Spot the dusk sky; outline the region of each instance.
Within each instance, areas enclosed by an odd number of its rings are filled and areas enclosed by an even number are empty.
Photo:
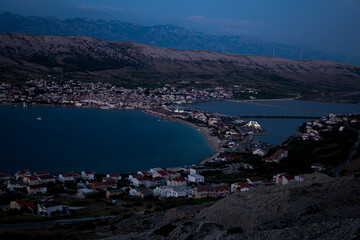
[[[28,16],[53,16],[61,19],[79,17],[85,17],[95,19],[105,19],[110,20],[114,19],[133,22],[143,25],[168,24],[178,25],[187,29],[213,34],[239,35],[266,40],[271,40],[299,46],[308,47],[330,53],[336,53],[360,57],[360,0],[184,0],[178,1],[170,0],[34,0],[0,0],[0,12],[9,11]]]

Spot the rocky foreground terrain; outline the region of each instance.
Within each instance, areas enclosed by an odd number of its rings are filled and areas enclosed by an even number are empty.
[[[111,42],[83,36],[59,36],[0,33],[0,80],[20,84],[26,80],[35,78],[68,79],[92,81],[103,81],[125,86],[153,86],[167,83],[176,84],[186,83],[192,86],[204,87],[211,86],[235,87],[234,85],[270,90],[274,92],[292,93],[307,92],[315,90],[328,92],[339,91],[352,91],[360,88],[360,66],[337,62],[313,60],[291,60],[282,58],[251,55],[227,54],[202,50],[179,50],[153,46],[132,42]]]
[[[352,174],[339,178],[331,178],[323,174],[308,174],[305,182],[287,186],[270,186],[266,188],[235,194],[213,204],[207,204],[200,206],[190,206],[175,208],[169,210],[130,217],[114,224],[112,233],[106,227],[97,231],[96,236],[88,235],[96,238],[119,239],[216,239],[360,239],[360,174]]]

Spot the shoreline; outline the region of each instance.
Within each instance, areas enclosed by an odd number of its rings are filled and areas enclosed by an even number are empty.
[[[200,161],[193,162],[192,165],[202,165],[208,161],[218,152],[220,139],[215,136],[211,136],[208,127],[201,127],[187,121],[178,118],[176,119],[172,119],[168,117],[159,115],[155,113],[148,112],[146,108],[122,109],[115,108],[111,109],[103,109],[97,106],[86,106],[88,107],[71,105],[61,104],[47,104],[41,103],[24,106],[20,103],[0,103],[0,105],[18,106],[22,108],[31,107],[39,107],[43,106],[48,107],[68,107],[76,109],[86,109],[86,108],[102,110],[113,110],[117,111],[130,110],[137,110],[149,115],[160,118],[169,119],[172,121],[178,121],[183,123],[195,129],[201,133],[206,139],[213,151],[211,155],[205,158]],[[169,169],[175,169],[180,168],[185,166],[180,166],[176,165],[178,166],[169,167]],[[132,172],[128,172],[127,174]]]
[[[296,98],[280,98],[278,99],[244,99],[243,100],[241,99],[236,100],[238,99],[225,100],[227,101],[236,102],[251,102],[266,101],[282,101],[297,100]]]
[[[219,142],[221,142],[221,141],[218,137],[214,136],[211,136],[208,128],[206,127],[201,127],[196,125],[196,124],[188,122],[184,120],[180,119],[176,119],[176,121],[178,121],[187,125],[195,129],[201,133],[206,139],[212,148],[214,152],[211,156],[207,157],[199,162],[198,164],[203,164],[210,160],[214,154],[218,153],[219,148],[220,146]]]

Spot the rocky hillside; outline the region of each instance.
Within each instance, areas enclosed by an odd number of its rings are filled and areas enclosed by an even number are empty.
[[[110,21],[79,18],[75,18],[62,20],[52,17],[26,17],[10,12],[5,12],[0,15],[0,32],[41,34],[50,35],[84,35],[110,41],[132,41],[170,48],[185,49],[203,49],[220,52],[271,56],[275,56],[293,59],[299,59],[301,54],[302,59],[322,59],[348,62],[348,56],[335,56],[317,51],[310,50],[273,42],[267,42],[249,38],[237,36],[218,36],[190,31],[177,26],[169,25],[143,26],[137,24],[115,20]],[[350,57],[354,64],[360,64],[360,58]]]
[[[360,89],[360,67],[344,63],[314,60],[292,60],[281,58],[250,55],[226,54],[202,50],[179,50],[153,46],[132,42],[110,42],[83,36],[59,36],[0,33],[0,80],[20,83],[29,78],[45,78],[66,79],[71,79],[95,81],[105,81],[124,86],[137,86],[141,85],[150,86],[168,83],[178,84],[185,81],[186,83],[201,87],[212,86],[228,86],[239,85],[282,92],[304,92],[312,90],[331,91],[343,91]]]
[[[108,239],[175,239],[179,240],[192,239],[296,239],[360,239],[360,181],[359,177],[349,177],[337,179],[331,178],[321,174],[311,174],[306,176],[306,182],[284,187],[274,186],[253,190],[232,195],[208,207],[185,207],[175,208],[167,211],[131,217],[123,220],[114,226],[114,233],[99,232],[104,238],[107,234],[116,235]]]

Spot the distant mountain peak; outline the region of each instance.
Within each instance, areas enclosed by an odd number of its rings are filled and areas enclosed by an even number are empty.
[[[53,17],[24,17],[11,12],[3,12],[0,16],[0,32],[26,33],[37,34],[60,35],[84,35],[110,41],[134,41],[158,46],[181,49],[199,49],[231,53],[271,56],[275,53],[277,57],[281,57],[293,59],[311,59],[316,59],[340,61],[348,62],[348,56],[335,56],[320,52],[288,45],[254,39],[250,39],[243,36],[225,36],[211,35],[204,33],[190,31],[181,27],[169,24],[165,25],[144,26],[129,22],[125,22],[118,20],[110,20],[110,21],[99,19],[98,20],[83,18],[69,18],[65,20],[61,20]],[[360,64],[360,58],[351,58],[353,64]]]

